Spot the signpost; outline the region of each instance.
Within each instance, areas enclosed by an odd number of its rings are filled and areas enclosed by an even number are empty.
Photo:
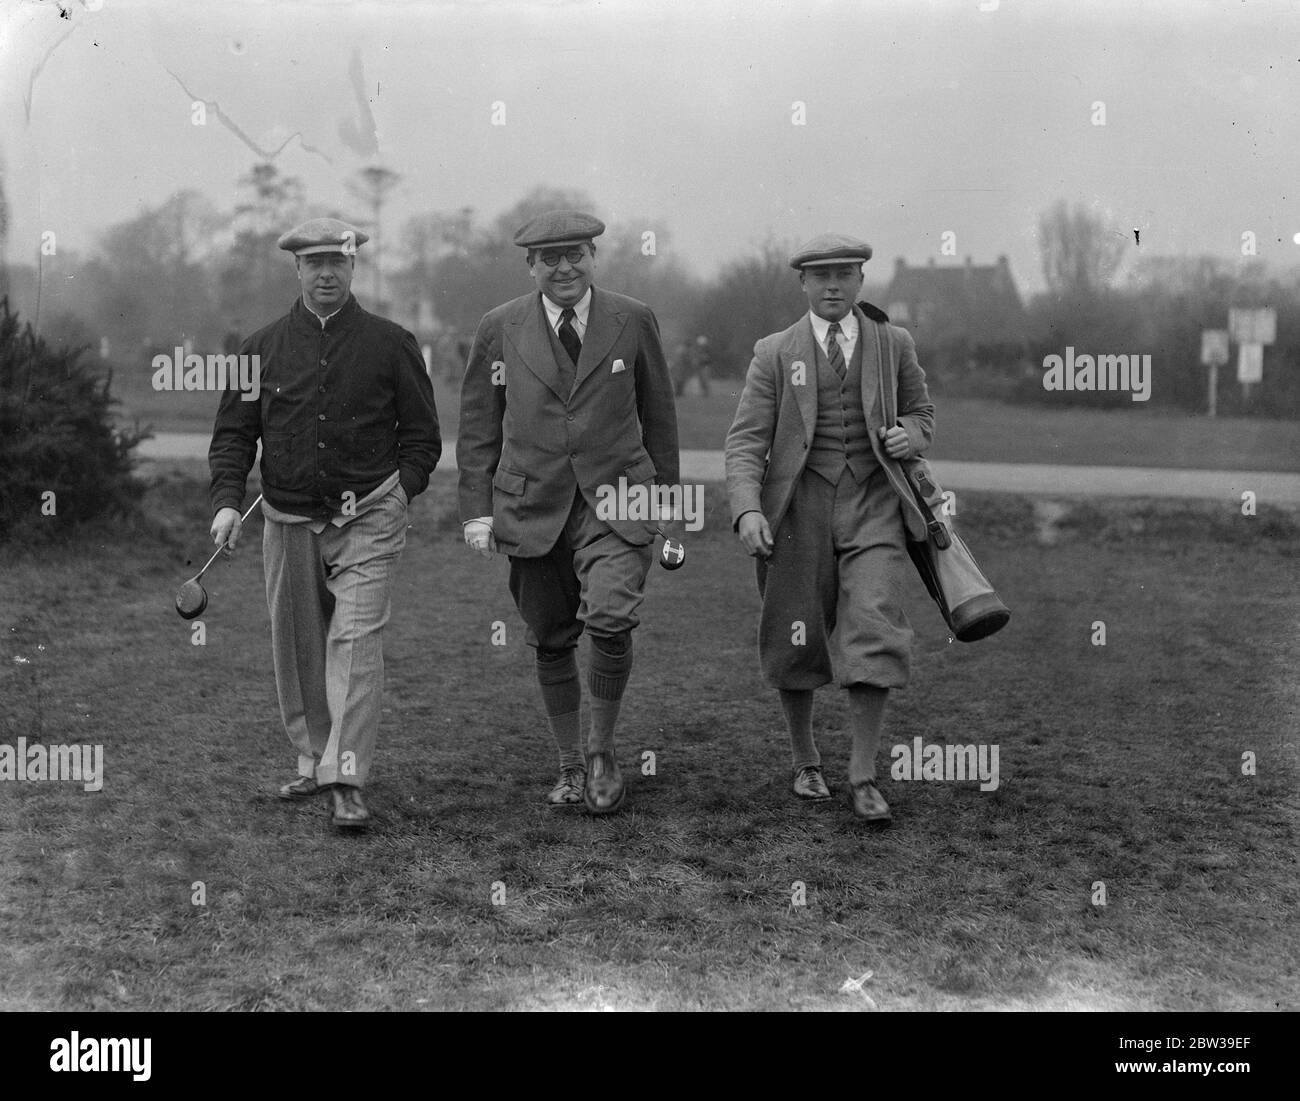
[[[1232,339],[1239,344],[1238,381],[1242,388],[1242,407],[1247,407],[1251,385],[1262,382],[1263,347],[1274,343],[1276,335],[1276,310],[1269,308],[1256,309],[1232,308],[1229,312],[1229,328]]]
[[[1217,413],[1217,395],[1218,369],[1228,363],[1230,334],[1226,329],[1203,330],[1202,339],[1201,362],[1209,368],[1208,383],[1208,415],[1213,419]]]

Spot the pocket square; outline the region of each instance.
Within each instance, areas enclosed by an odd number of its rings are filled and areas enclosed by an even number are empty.
[[[611,374],[625,371],[626,367],[623,360],[621,359],[615,359],[612,366]]]

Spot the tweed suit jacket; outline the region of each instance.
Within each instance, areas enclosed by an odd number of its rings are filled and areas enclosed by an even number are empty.
[[[594,287],[572,391],[565,394],[539,291],[497,306],[483,317],[475,336],[463,380],[457,453],[461,521],[491,515],[497,548],[508,556],[539,557],[548,553],[560,535],[571,508],[576,487],[594,510],[601,487],[617,488],[621,477],[629,486],[679,483],[679,454],[673,386],[661,344],[657,320],[648,306],[629,297]],[[654,541],[658,519],[614,517],[606,521],[625,540],[640,547]]]
[[[733,529],[746,511],[759,510],[776,533],[807,460],[817,422],[817,342],[807,313],[790,328],[758,340],[725,448],[725,470]],[[915,455],[925,450],[932,442],[934,411],[912,338],[906,329],[890,324],[885,313],[863,302],[854,306],[862,355],[862,401],[872,448],[898,497],[908,535],[916,541],[926,539],[926,518],[917,505],[900,464],[886,455],[878,432],[884,425],[880,396],[880,371],[885,370],[885,384],[897,394],[898,422],[907,432]]]

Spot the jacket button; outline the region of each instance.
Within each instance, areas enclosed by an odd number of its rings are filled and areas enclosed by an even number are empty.
[[[320,365],[322,366],[326,366],[328,362],[326,358],[322,358],[320,361]]]
[[[318,420],[322,421],[326,421],[326,416],[324,414],[320,414],[319,416],[318,414]]]
[[[324,442],[318,442],[318,448],[323,449],[325,446]]]
[[[324,386],[320,386],[317,390],[321,393],[325,393],[326,388]]]
[[[571,413],[567,415],[567,419],[570,423],[575,420],[575,415]]]

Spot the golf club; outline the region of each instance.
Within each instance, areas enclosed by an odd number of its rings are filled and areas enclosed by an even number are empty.
[[[659,526],[659,535],[664,538],[664,543],[660,550],[658,558],[660,566],[667,570],[676,570],[684,564],[686,553],[684,545],[681,541],[669,538],[665,532],[662,525]]]
[[[177,592],[175,600],[175,606],[178,613],[183,619],[191,620],[201,615],[207,606],[208,596],[201,582],[202,576],[226,547],[223,542],[195,576],[183,583]],[[262,499],[260,492],[241,519],[241,527]]]

